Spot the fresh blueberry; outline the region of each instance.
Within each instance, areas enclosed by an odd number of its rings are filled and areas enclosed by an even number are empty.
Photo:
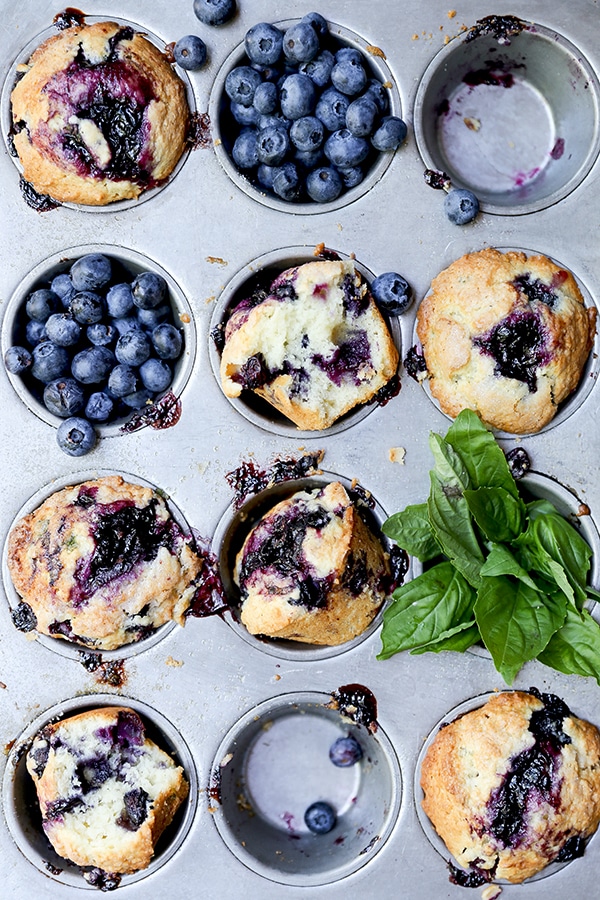
[[[70,273],[72,284],[76,291],[93,291],[106,285],[111,280],[112,268],[110,260],[102,254],[96,253],[92,253],[79,258],[71,266]]]
[[[331,805],[323,801],[317,801],[309,806],[305,812],[304,819],[306,825],[310,831],[316,834],[326,834],[332,831],[336,824],[337,818],[334,810]]]
[[[335,59],[331,51],[324,49],[316,57],[311,60],[300,65],[299,71],[311,78],[316,87],[323,89],[329,83],[333,67],[335,63]]]
[[[123,397],[123,402],[132,409],[139,410],[151,402],[153,398],[153,392],[145,388],[142,388],[134,392]]]
[[[307,192],[311,199],[316,202],[323,203],[333,202],[339,196],[342,190],[343,186],[342,180],[337,170],[331,167],[320,167],[309,173],[306,180],[306,186]]]
[[[286,156],[289,149],[290,143],[289,137],[287,132],[281,128],[277,127],[270,127],[259,132],[257,138],[257,155],[259,163],[271,166],[277,166],[281,164]]]
[[[258,124],[258,129],[263,130],[269,127],[280,127],[287,131],[289,131],[291,125],[291,121],[279,112],[267,115],[261,115]]]
[[[85,417],[89,420],[96,422],[105,422],[111,417],[114,407],[113,401],[109,395],[104,392],[94,392],[89,397],[85,409]]]
[[[355,96],[360,93],[365,89],[368,80],[366,72],[361,59],[357,60],[352,56],[346,56],[339,59],[339,52],[336,56],[336,62],[331,73],[331,81],[334,87],[345,95],[351,96]]]
[[[73,319],[71,315],[67,313],[55,313],[46,321],[46,332],[49,339],[58,346],[68,347],[77,344],[81,335],[81,327],[79,323]]]
[[[152,332],[151,339],[157,356],[162,359],[175,359],[179,357],[181,353],[183,345],[183,339],[179,330],[173,325],[169,323],[160,323]]]
[[[27,370],[32,365],[33,359],[31,353],[25,348],[19,345],[15,345],[8,348],[5,354],[4,361],[7,371],[13,374],[19,374]]]
[[[230,100],[230,109],[233,117],[238,124],[242,126],[257,126],[260,119],[260,113],[254,104],[250,106],[245,106]]]
[[[177,64],[182,68],[186,70],[198,70],[205,64],[207,57],[207,48],[205,42],[199,37],[195,35],[186,35],[177,41],[173,49],[173,56]]]
[[[25,332],[26,340],[31,346],[35,346],[43,341],[47,339],[47,335],[45,323],[35,320],[31,320],[26,323]]]
[[[246,128],[239,134],[234,143],[232,150],[232,156],[235,163],[240,169],[250,169],[258,166],[257,131],[251,128]]]
[[[133,296],[130,284],[124,283],[119,283],[109,288],[106,297],[106,304],[109,316],[117,318],[125,316],[130,312],[134,305]]]
[[[404,121],[398,117],[394,116],[387,116],[382,119],[380,124],[371,139],[373,146],[380,151],[385,151],[394,150],[403,143],[407,135],[407,127]]]
[[[93,427],[86,419],[79,417],[72,417],[62,421],[57,430],[57,437],[58,447],[70,456],[78,457],[83,455],[92,450],[96,442],[96,433]]]
[[[346,190],[355,187],[363,181],[365,173],[361,166],[352,166],[350,167],[341,167],[338,169]]]
[[[310,12],[303,16],[301,22],[310,24],[314,28],[319,38],[324,38],[328,33],[328,25],[327,21],[323,16],[323,15],[317,12]]]
[[[314,84],[308,76],[301,73],[294,73],[284,79],[280,92],[280,105],[283,115],[288,118],[294,120],[310,115],[314,110],[316,99],[316,92]]]
[[[327,157],[335,166],[344,167],[350,167],[358,165],[364,161],[368,155],[369,151],[369,144],[364,138],[353,135],[348,129],[344,128],[337,131],[330,135],[325,143],[324,150]]]
[[[62,347],[57,346],[53,342],[46,340],[34,347],[32,355],[33,357],[31,372],[34,378],[42,382],[47,383],[61,377],[67,373],[69,368],[69,353]]]
[[[164,303],[167,296],[168,290],[165,279],[157,273],[153,272],[141,272],[135,279],[132,284],[132,293],[135,306],[141,309],[154,309]]]
[[[294,161],[309,171],[328,164],[328,162],[321,147],[314,150],[304,151],[296,150],[294,154]]]
[[[204,24],[217,26],[223,24],[233,16],[236,10],[236,4],[235,0],[194,0],[193,7],[196,17]]]
[[[71,363],[71,372],[74,378],[83,384],[96,384],[105,381],[114,365],[115,365],[115,357],[111,350],[103,346],[94,346],[85,349],[76,354]]]
[[[319,48],[319,38],[316,31],[309,22],[301,21],[289,27],[285,32],[283,38],[283,51],[286,58],[293,63],[301,63],[310,60],[317,55]]]
[[[85,325],[93,324],[101,321],[104,315],[104,302],[101,296],[95,292],[87,291],[80,291],[72,299],[69,305],[69,310],[74,319],[78,322]]]
[[[403,277],[395,272],[386,272],[376,277],[371,286],[371,293],[380,307],[391,315],[400,315],[408,309],[412,299],[412,293],[409,285]]]
[[[139,366],[148,359],[151,353],[151,345],[149,339],[143,331],[132,329],[120,336],[116,344],[115,353],[118,362],[133,366]]]
[[[140,366],[139,372],[144,387],[153,392],[162,392],[171,384],[173,376],[171,368],[168,363],[154,357],[152,357]]]
[[[455,188],[449,191],[445,198],[444,204],[446,215],[453,224],[460,225],[466,224],[473,220],[477,215],[479,211],[479,202],[476,196],[470,191],[466,189]]]
[[[276,85],[272,82],[265,81],[258,86],[254,94],[253,107],[254,111],[264,115],[269,115],[277,110],[278,104],[278,90]],[[243,123],[246,124],[254,124],[252,123]]]
[[[316,104],[315,111],[315,115],[324,125],[329,131],[333,132],[345,127],[346,116],[350,101],[348,97],[331,87],[324,90]]]
[[[131,330],[143,330],[137,315],[129,315],[111,320],[111,323],[115,328],[120,336]]]
[[[80,412],[84,406],[84,392],[80,384],[73,378],[51,380],[46,386],[43,393],[43,402],[49,412],[62,418],[67,418]]]
[[[297,167],[293,162],[287,162],[280,166],[275,168],[273,174],[273,190],[277,196],[285,200],[292,201],[299,199],[301,192],[301,182]]]
[[[320,148],[323,143],[324,137],[324,126],[320,119],[313,116],[305,116],[294,121],[290,129],[290,140],[299,151],[312,151]]]
[[[362,749],[358,741],[351,735],[339,737],[331,746],[329,752],[329,757],[332,763],[338,767],[349,767],[354,765],[362,758],[363,754]]]
[[[362,65],[363,59],[361,52],[355,48],[345,46],[338,49],[335,54],[335,63],[345,61],[349,61],[354,64],[358,65]]]
[[[255,92],[261,81],[260,73],[249,66],[240,66],[231,70],[228,74],[225,81],[225,91],[231,100],[245,106],[251,106],[253,102]]]
[[[113,396],[118,397],[123,397],[134,392],[137,386],[137,377],[136,372],[131,366],[124,364],[118,364],[111,370],[108,380],[108,389]]]
[[[26,314],[32,319],[37,321],[44,322],[54,313],[60,308],[60,299],[58,295],[51,290],[42,288],[35,291],[30,295],[26,302]]]
[[[118,333],[114,325],[102,322],[87,326],[86,335],[90,343],[95,346],[109,346],[115,343]]]
[[[274,167],[261,164],[257,170],[257,177],[259,184],[269,190],[271,190],[273,186],[273,179]]]
[[[346,115],[346,125],[347,129],[357,136],[364,137],[371,135],[374,129],[375,123],[378,116],[378,109],[373,100],[368,97],[363,95],[350,103]]]
[[[367,88],[363,95],[373,101],[381,114],[387,113],[389,106],[389,99],[387,91],[382,82],[374,78],[369,79]]]
[[[279,59],[282,52],[283,33],[280,29],[269,23],[261,22],[247,30],[244,40],[246,53],[251,62],[261,66],[273,66]]]
[[[51,290],[59,296],[65,309],[76,292],[70,277],[67,273],[63,273],[54,277],[51,282]]]
[[[172,316],[172,310],[169,304],[165,304],[157,308],[148,310],[139,309],[137,313],[138,320],[143,330],[151,331],[159,324]]]

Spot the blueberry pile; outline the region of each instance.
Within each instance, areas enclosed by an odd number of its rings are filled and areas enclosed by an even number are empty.
[[[383,83],[374,78],[368,62],[359,49],[341,45],[329,32],[328,23],[319,13],[310,13],[284,31],[269,23],[261,22],[249,29],[245,36],[246,61],[231,70],[225,80],[225,107],[222,114],[224,144],[237,168],[260,189],[287,201],[327,203],[359,184],[380,153],[395,151],[406,139],[407,129],[403,120],[391,114],[388,93]]]
[[[10,373],[20,376],[31,393],[53,414],[64,420],[59,427],[57,437],[60,447],[70,455],[79,456],[91,450],[97,441],[94,425],[121,419],[153,402],[169,388],[173,380],[174,366],[183,349],[183,333],[175,324],[167,284],[162,276],[152,271],[143,271],[134,277],[116,260],[99,253],[92,253],[76,259],[69,268],[38,287],[28,296],[16,324],[16,343],[5,352],[5,366]]]

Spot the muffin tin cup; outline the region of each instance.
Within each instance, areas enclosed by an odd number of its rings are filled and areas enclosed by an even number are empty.
[[[287,269],[320,260],[314,245],[284,247],[264,254],[246,265],[227,283],[214,308],[209,328],[209,356],[215,380],[221,388],[220,363],[221,355],[212,337],[213,330],[225,326],[228,316],[239,302],[251,295],[257,284],[270,283],[278,275]],[[335,421],[330,427],[319,430],[301,430],[269,404],[246,389],[239,398],[226,398],[235,410],[249,422],[273,434],[296,439],[321,439],[344,431],[362,420],[376,410],[377,404],[373,402],[360,405]],[[398,317],[389,317],[382,312],[401,360],[402,356],[401,330]],[[375,276],[365,265],[354,259],[356,269],[369,287]],[[334,252],[342,261],[352,258],[347,254],[329,248],[329,252]]]
[[[421,771],[423,762],[428,751],[440,729],[466,714],[481,707],[493,697],[497,696],[497,692],[488,692],[471,698],[461,703],[449,711],[433,728],[426,739],[419,754],[415,770],[413,787],[417,817],[420,825],[426,837],[432,846],[445,861],[452,860],[459,870],[464,871],[461,866],[452,859],[444,842],[435,829],[422,807],[423,791],[421,787]],[[551,863],[539,872],[522,883],[526,885],[545,879],[569,865],[571,861]],[[504,879],[493,879],[494,884],[509,885],[508,881]],[[507,688],[502,693],[506,693],[511,690]]]
[[[33,37],[19,53],[10,67],[0,94],[0,125],[8,153],[19,173],[23,171],[22,164],[11,146],[12,122],[11,95],[17,80],[18,69],[27,63],[36,49],[45,41],[59,33],[55,26],[49,26]],[[138,198],[117,201],[101,206],[69,202],[55,201],[57,205],[84,212],[99,213],[108,212],[115,213],[137,208],[143,203],[154,197],[170,185],[189,157],[191,149],[187,147],[172,172],[163,183],[142,192]],[[84,15],[85,24],[109,21],[114,22],[124,27],[132,27],[164,53],[167,43],[144,26],[117,16]],[[191,116],[196,115],[196,100],[190,79],[185,71],[178,67],[177,74],[184,85]]]
[[[248,64],[243,42],[228,55],[217,74],[210,95],[208,108],[216,156],[230,180],[245,194],[258,202],[271,209],[296,215],[318,214],[343,208],[367,193],[382,178],[395,156],[395,151],[380,152],[361,183],[355,187],[345,191],[335,200],[329,203],[285,201],[254,184],[235,165],[230,155],[232,143],[225,120],[227,100],[225,93],[225,83],[228,73],[237,66]],[[402,117],[401,100],[397,84],[383,54],[378,49],[358,34],[343,26],[329,21],[329,33],[341,47],[348,47],[358,50],[362,53],[370,77],[375,77],[387,87],[390,101],[390,108],[387,114]],[[273,23],[284,31],[300,19],[289,19]]]
[[[415,139],[425,167],[446,172],[454,185],[474,191],[484,212],[509,216],[535,212],[555,204],[572,192],[588,175],[600,152],[600,84],[594,71],[579,49],[557,31],[539,24],[526,22],[520,32],[499,41],[485,32],[473,38],[471,31],[450,41],[431,61],[417,89],[414,112]]]
[[[115,261],[133,278],[143,271],[152,271],[162,276],[167,283],[176,326],[183,330],[184,345],[181,356],[175,361],[173,381],[168,390],[172,392],[179,398],[189,380],[194,366],[197,344],[195,321],[188,299],[172,276],[159,264],[135,250],[105,244],[88,244],[63,250],[40,262],[22,279],[8,302],[2,323],[1,340],[2,359],[10,346],[19,341],[19,318],[23,314],[27,297],[37,288],[48,284],[56,275],[67,272],[76,259],[90,253],[101,253]],[[15,391],[23,402],[36,416],[56,429],[64,419],[52,414],[32,392],[22,377],[5,371]],[[121,434],[123,427],[135,412],[130,415],[105,424],[95,422],[94,426],[100,437],[111,437]]]
[[[248,868],[267,879],[282,884],[312,887],[340,880],[366,865],[382,847],[392,832],[400,810],[402,795],[402,775],[394,749],[380,726],[373,731],[353,723],[328,706],[332,698],[321,692],[304,691],[270,698],[247,712],[224,736],[212,764],[213,782],[218,785],[218,800],[212,810],[216,828],[229,850]],[[321,800],[330,804],[337,812],[337,824],[329,834],[312,834],[304,823],[304,812],[311,803]],[[338,768],[329,761],[329,748],[336,738],[351,734],[361,746],[363,758],[352,767]]]
[[[198,779],[192,754],[184,739],[168,719],[150,705],[132,698],[107,694],[96,694],[61,701],[36,717],[15,741],[9,753],[2,785],[2,805],[7,826],[16,845],[27,861],[59,886],[96,890],[83,877],[84,869],[61,857],[55,852],[43,831],[34,783],[26,769],[25,756],[37,733],[46,725],[96,708],[117,706],[131,708],[140,715],[146,727],[146,735],[170,755],[183,769],[189,785],[189,794],[179,809],[173,821],[158,841],[155,854],[148,867],[135,873],[122,876],[121,887],[138,882],[155,874],[175,855],[186,839],[194,820],[198,803]]]
[[[41,488],[20,508],[10,525],[6,534],[2,554],[2,577],[4,592],[8,602],[9,611],[13,611],[22,599],[13,585],[8,566],[8,541],[11,531],[22,518],[35,510],[54,493],[66,487],[112,475],[120,475],[126,481],[144,486],[156,491],[160,490],[157,486],[144,479],[123,471],[96,469],[63,476]],[[33,631],[21,636],[25,641],[28,635],[35,635],[37,642],[51,651],[83,664],[89,656],[97,657],[104,662],[123,660],[137,655],[155,646],[180,626],[173,620],[159,627],[149,636],[112,650],[97,649],[62,638],[44,634]],[[192,530],[184,515],[171,499],[165,497],[165,501],[171,514],[185,535],[192,535]],[[12,623],[7,622],[7,628],[19,632]]]
[[[367,628],[352,640],[336,645],[318,645],[283,639],[271,638],[251,634],[242,623],[239,617],[240,592],[233,579],[236,556],[252,528],[274,506],[299,491],[319,489],[335,481],[341,482],[351,496],[356,488],[356,481],[323,470],[319,475],[278,483],[249,498],[239,507],[232,504],[227,510],[218,524],[213,538],[213,552],[219,563],[220,577],[230,604],[230,611],[225,620],[242,640],[268,655],[297,662],[306,662],[332,658],[350,651],[372,636],[380,628],[387,601],[383,604]],[[380,539],[384,549],[390,550],[393,545],[380,530],[388,516],[376,499],[369,495],[374,505],[370,510],[362,504],[361,509],[370,528]],[[422,565],[418,560],[409,558],[409,567],[404,579],[405,584],[422,571]]]
[[[576,412],[581,408],[595,387],[600,371],[600,334],[597,327],[594,335],[592,347],[582,370],[579,383],[573,392],[560,404],[554,417],[539,431],[526,434],[517,434],[497,429],[493,429],[495,435],[500,439],[521,439],[534,437],[538,434],[543,434],[564,423]],[[553,257],[544,254],[556,265],[571,272],[582,294],[586,308],[598,308],[598,303],[586,286],[571,268]],[[427,375],[420,383],[430,400],[447,419],[452,421],[452,417],[441,409],[439,401],[432,395],[429,384],[429,379]],[[529,256],[541,255],[542,251],[513,247],[505,247],[499,246],[494,248],[504,253],[512,251],[521,252]],[[421,346],[417,332],[417,320],[415,319],[413,331],[413,346],[422,353]],[[598,317],[600,322],[600,310],[598,310]],[[478,252],[474,250],[468,252]]]

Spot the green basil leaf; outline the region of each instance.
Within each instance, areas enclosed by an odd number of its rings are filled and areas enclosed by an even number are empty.
[[[586,610],[579,612],[571,607],[567,609],[566,619],[563,625],[552,637],[546,647],[538,656],[540,662],[565,674],[575,674],[587,677],[593,677],[600,685],[600,627]]]
[[[476,594],[457,570],[447,561],[433,567],[393,592],[393,602],[384,612],[381,636],[382,649],[377,658],[386,659],[400,651],[414,648],[434,640],[464,620],[472,621],[472,609]]]
[[[516,498],[502,487],[481,487],[475,490],[465,490],[464,495],[469,509],[477,524],[487,539],[499,542],[507,542],[512,540],[522,533],[525,521],[525,506],[521,498]]]
[[[551,502],[543,499],[539,499],[527,503],[526,506],[527,514],[530,521],[532,521],[542,515],[551,514],[556,514],[557,510]]]
[[[559,592],[545,597],[522,582],[515,582],[503,575],[497,578],[483,578],[474,607],[476,619],[482,639],[492,656],[496,668],[509,686],[525,662],[536,658],[547,645],[551,637],[563,623],[566,615],[566,598]]]
[[[575,593],[578,608],[582,608],[586,600],[586,585],[592,554],[592,550],[576,529],[557,512],[553,515],[541,516],[533,521],[533,534],[538,543],[548,554],[551,558],[561,565]]]
[[[508,491],[516,500],[519,496],[518,487],[510,471],[505,455],[492,434],[483,424],[475,412],[463,409],[447,432],[446,440],[461,457],[467,470],[473,487],[498,487]]]
[[[516,556],[505,545],[492,543],[490,546],[490,551],[484,564],[481,570],[481,575],[488,577],[496,577],[504,575],[510,575],[525,583],[534,590],[543,590],[543,588],[533,580],[527,569],[521,566]]]
[[[441,554],[441,549],[435,537],[428,517],[427,504],[423,504],[408,506],[401,512],[393,514],[382,526],[382,531],[408,553],[423,562],[432,559]]]
[[[443,483],[436,472],[430,472],[431,489],[427,505],[429,517],[436,538],[445,554],[473,587],[477,588],[480,582],[480,570],[484,560],[484,556],[474,531],[471,518],[466,501],[461,490]]]
[[[449,651],[464,652],[481,640],[479,630],[475,622],[471,620],[446,631],[435,641],[423,645],[410,651],[411,655],[418,655],[428,652],[434,652]]]

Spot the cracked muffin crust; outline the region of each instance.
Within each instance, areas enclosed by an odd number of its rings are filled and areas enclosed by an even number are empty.
[[[594,339],[597,309],[585,307],[583,297],[571,273],[542,256],[530,256],[516,251],[502,252],[489,248],[460,257],[433,280],[430,293],[422,302],[417,313],[417,334],[423,350],[431,392],[444,412],[455,418],[463,408],[473,409],[489,426],[517,434],[537,432],[551,421],[560,405],[577,387]]]
[[[600,821],[600,734],[595,726],[576,717],[558,697],[533,690],[508,692],[493,696],[485,705],[440,728],[423,761],[421,775],[424,810],[455,860],[472,874],[480,876],[479,884],[499,878],[517,883],[536,874],[553,861],[565,861],[581,854],[586,839],[595,832]]]
[[[8,567],[15,588],[29,609],[29,630],[80,643],[89,648],[108,650],[139,640],[170,620],[183,624],[186,610],[192,601],[196,590],[194,581],[203,566],[191,537],[185,535],[159,494],[150,488],[126,482],[119,476],[108,476],[67,487],[51,495],[35,510],[21,519],[10,532],[8,546]]]
[[[40,194],[47,195],[58,201],[98,206],[125,199],[137,198],[144,190],[162,183],[172,172],[185,149],[189,126],[189,112],[184,85],[159,49],[132,28],[112,22],[100,22],[93,24],[73,25],[47,40],[35,50],[13,90],[11,97],[15,149],[23,166],[23,178]]]

